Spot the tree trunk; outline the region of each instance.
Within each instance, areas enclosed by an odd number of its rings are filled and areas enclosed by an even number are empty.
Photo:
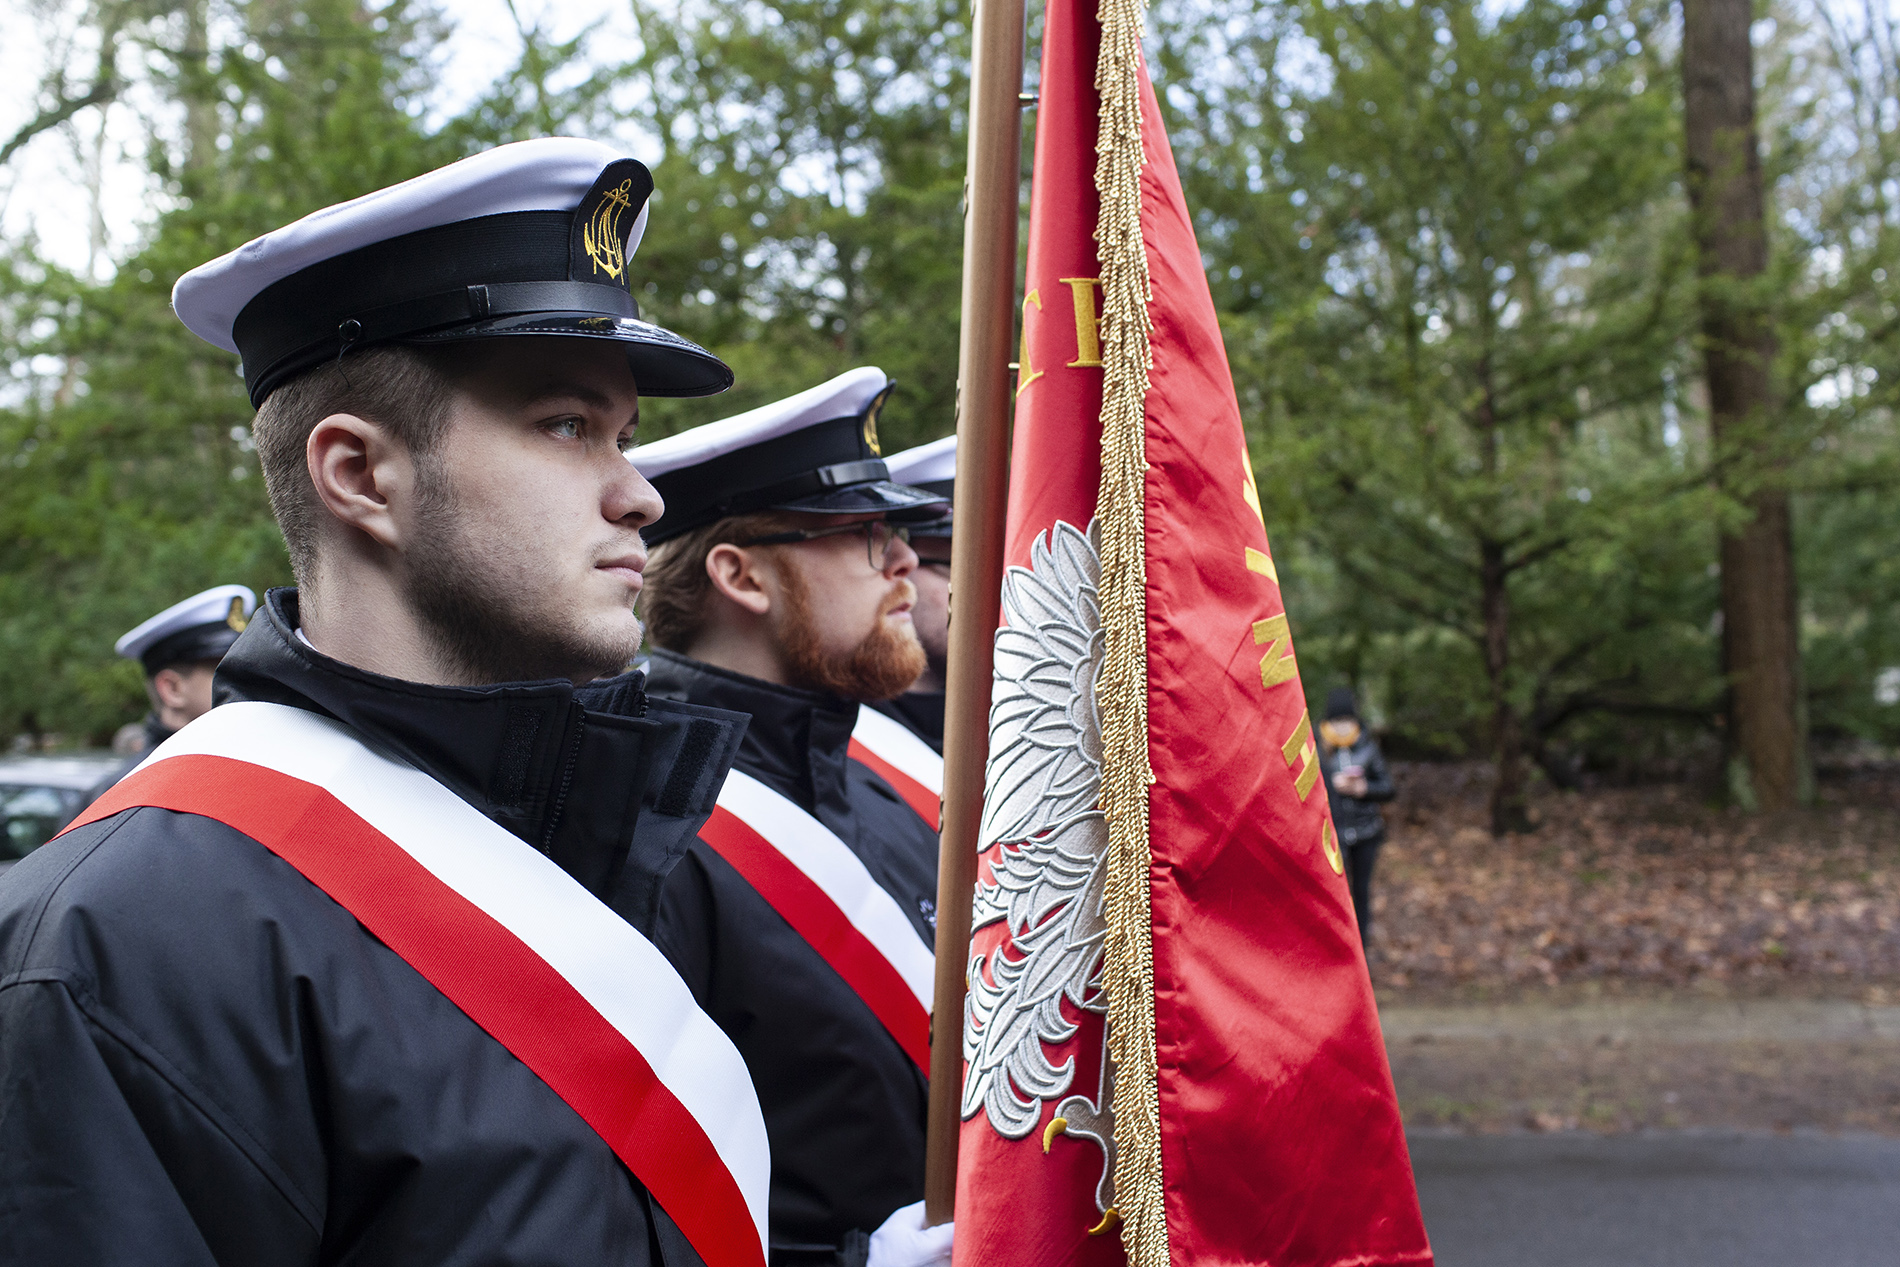
[[[1480,542],[1481,600],[1485,666],[1491,689],[1493,718],[1492,731],[1495,781],[1490,803],[1491,831],[1496,835],[1529,830],[1530,821],[1525,781],[1523,728],[1509,697],[1509,605],[1504,546],[1486,539]]]
[[[1510,699],[1510,616],[1506,546],[1500,541],[1482,535],[1478,541],[1480,561],[1480,609],[1485,667],[1491,690],[1493,755],[1495,779],[1490,808],[1493,835],[1530,829],[1525,781],[1523,728]],[[1480,447],[1481,469],[1488,482],[1497,480],[1499,462],[1499,436],[1489,352],[1481,355],[1476,369],[1481,388],[1475,419]],[[1496,496],[1494,482],[1486,488],[1486,497]]]
[[[1750,0],[1685,0],[1682,62],[1688,178],[1699,257],[1700,298],[1712,441],[1723,486],[1749,511],[1749,522],[1720,541],[1723,667],[1730,695],[1728,736],[1733,794],[1743,805],[1780,811],[1804,800],[1811,785],[1801,695],[1790,503],[1773,450],[1771,429],[1777,410],[1772,372],[1777,346],[1757,280],[1767,271],[1767,242],[1749,32],[1753,12]]]
[[[220,126],[210,65],[210,38],[208,27],[207,0],[186,0],[186,41],[179,60],[182,72],[179,90],[184,103],[186,143],[185,170],[191,173],[203,173],[211,167],[216,157]]]

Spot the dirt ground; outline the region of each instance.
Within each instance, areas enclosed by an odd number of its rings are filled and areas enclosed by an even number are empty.
[[[1691,787],[1671,785],[1546,794],[1537,801],[1538,830],[1497,841],[1485,829],[1486,772],[1477,766],[1401,765],[1375,891],[1375,933],[1369,961],[1407,1124],[1483,1131],[1708,1127],[1900,1131],[1900,765],[1870,765],[1827,772],[1818,808],[1763,820],[1712,807]]]

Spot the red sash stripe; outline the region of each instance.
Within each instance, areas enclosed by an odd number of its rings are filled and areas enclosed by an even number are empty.
[[[700,1124],[661,1082],[639,1050],[596,1011],[570,983],[491,916],[446,885],[401,848],[320,786],[247,762],[202,753],[157,760],[115,785],[81,815],[67,831],[137,806],[149,806],[216,819],[262,844],[323,890],[541,1078],[598,1133],[671,1216],[710,1267],[763,1267],[757,1229],[741,1191]]]
[[[940,817],[941,805],[939,796],[920,782],[874,752],[856,737],[849,741],[848,752],[849,757],[867,766],[888,782],[932,829],[941,831]]]
[[[717,806],[699,837],[729,862],[853,989],[926,1076],[929,1068],[930,1018],[898,971],[850,921],[827,894],[774,846],[728,809]]]

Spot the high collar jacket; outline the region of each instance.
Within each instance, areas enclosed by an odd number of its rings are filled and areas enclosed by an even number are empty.
[[[946,696],[940,692],[908,692],[891,700],[878,702],[869,706],[901,723],[934,751],[942,755],[946,708]]]
[[[256,841],[212,819],[144,807],[80,828],[36,851],[0,878],[0,1263],[330,1264],[698,1264],[700,1258],[605,1143],[552,1090],[318,888]],[[553,681],[464,690],[428,687],[370,675],[320,655],[296,638],[295,592],[275,591],[218,670],[216,698],[272,701],[333,717],[424,770],[636,921],[653,917],[662,882],[709,812],[744,727],[742,717],[646,700],[634,675],[579,689]]]
[[[770,1222],[774,1264],[846,1263],[891,1212],[922,1197],[926,1078],[859,997],[814,949],[711,847],[697,841],[666,883],[655,940],[744,1056],[758,1091],[773,1152]],[[934,942],[937,835],[879,776],[847,755],[858,706],[833,697],[775,685],[661,651],[649,666],[649,692],[661,697],[752,715],[734,765],[810,813],[842,839],[903,911],[926,946]]]

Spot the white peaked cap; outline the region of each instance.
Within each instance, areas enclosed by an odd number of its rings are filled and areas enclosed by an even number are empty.
[[[861,415],[891,383],[882,369],[867,366],[850,370],[826,382],[779,401],[634,448],[629,457],[638,471],[649,479],[790,434],[824,421]]]
[[[953,435],[906,450],[886,459],[892,480],[906,485],[925,485],[954,480],[957,437]]]
[[[435,344],[523,335],[607,340],[622,345],[640,393],[655,396],[706,396],[731,386],[732,374],[716,357],[679,336],[639,319],[630,262],[647,226],[653,183],[646,166],[598,142],[573,138],[543,138],[501,146],[382,190],[317,211],[184,274],[173,289],[173,310],[189,329],[217,347],[240,354],[252,403],[259,406],[280,383],[352,351],[388,343]]]
[[[119,656],[136,660],[145,658],[148,652],[164,652],[166,642],[178,642],[173,662],[196,658],[215,658],[244,627],[256,605],[256,596],[247,586],[230,584],[214,587],[180,601],[143,622],[119,638],[113,647]],[[206,637],[202,635],[218,635],[218,630],[226,630],[229,636]],[[213,653],[206,655],[194,654],[198,648]]]
[[[267,287],[311,265],[393,237],[487,215],[534,210],[571,211],[607,165],[625,157],[605,144],[578,138],[542,138],[506,144],[392,186],[311,213],[185,273],[174,287],[172,303],[176,315],[193,333],[228,352],[238,353],[231,330],[244,306]],[[650,207],[642,206],[625,249],[630,257],[643,237]]]
[[[635,448],[628,457],[666,501],[666,513],[643,534],[653,544],[725,518],[766,510],[822,514],[878,515],[905,521],[940,517],[946,499],[892,482],[879,447],[876,424],[892,382],[878,367],[861,367],[780,401]]]

